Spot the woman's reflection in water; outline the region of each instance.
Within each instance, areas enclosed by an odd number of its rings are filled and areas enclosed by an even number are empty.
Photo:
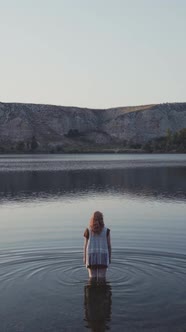
[[[101,281],[93,280],[95,279],[90,279],[88,283],[84,288],[84,298],[85,320],[85,327],[90,329],[94,332],[103,332],[110,329],[109,324],[111,318],[112,296],[111,287],[109,283],[105,280]]]

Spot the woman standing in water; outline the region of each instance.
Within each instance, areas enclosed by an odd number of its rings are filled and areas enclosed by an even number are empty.
[[[84,263],[88,269],[89,277],[92,278],[105,279],[106,275],[106,271],[108,266],[111,262],[111,248],[110,229],[106,228],[104,224],[103,218],[103,214],[99,211],[95,211],[90,221],[89,226],[90,227],[85,230],[84,235],[85,239],[84,244]]]

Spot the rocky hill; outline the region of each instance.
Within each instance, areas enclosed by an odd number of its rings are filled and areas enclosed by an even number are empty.
[[[93,109],[73,107],[68,107],[38,104],[8,103],[0,103],[0,150],[5,151],[26,152],[31,150],[60,152],[65,151],[85,151],[104,148],[104,149],[125,147],[135,145],[143,145],[154,139],[158,139],[167,135],[167,131],[174,133],[186,127],[186,103],[173,103],[146,105],[131,107],[122,107],[107,109]]]

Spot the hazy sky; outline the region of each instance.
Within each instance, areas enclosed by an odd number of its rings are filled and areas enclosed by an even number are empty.
[[[181,102],[186,101],[186,0],[0,0],[0,101],[7,102],[28,102],[99,108],[167,102]]]

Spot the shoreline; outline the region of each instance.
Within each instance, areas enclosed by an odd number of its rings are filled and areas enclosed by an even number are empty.
[[[0,155],[13,155],[11,154],[18,155],[43,155],[45,154],[50,155],[54,154],[58,155],[75,154],[150,154],[148,155],[155,154],[186,154],[186,152],[174,151],[153,151],[151,152],[143,150],[133,149],[112,149],[106,150],[108,149],[102,150],[87,150],[81,151],[74,149],[75,150],[70,150],[62,151],[58,152],[58,151],[53,152],[49,151],[28,151],[24,152],[12,151],[8,151],[0,152]]]

